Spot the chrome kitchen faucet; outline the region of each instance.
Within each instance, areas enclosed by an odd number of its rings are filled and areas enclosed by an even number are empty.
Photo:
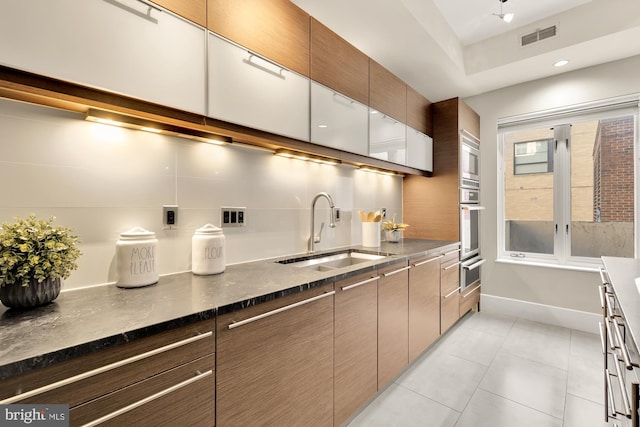
[[[334,210],[335,206],[332,197],[328,193],[324,192],[319,192],[313,199],[311,206],[310,234],[308,242],[308,252],[310,253],[314,252],[314,243],[320,243],[321,239],[321,234],[324,226],[324,222],[321,223],[321,227],[319,232],[317,236],[315,236],[315,206],[317,201],[320,197],[324,197],[328,200],[330,208],[330,222],[329,227],[334,228],[336,227],[334,215]]]

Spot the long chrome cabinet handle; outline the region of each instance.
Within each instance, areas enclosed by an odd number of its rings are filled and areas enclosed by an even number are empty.
[[[620,325],[617,319],[613,319],[614,326],[614,330],[622,356],[625,366],[627,370],[632,370],[633,368],[629,351],[623,339],[620,329]]]
[[[202,334],[179,341],[119,361],[73,376],[21,394],[0,401],[0,404],[9,404],[53,390],[91,377],[138,361],[161,353],[213,336],[213,331],[208,331]]]
[[[477,262],[470,265],[466,265],[463,263],[462,262],[462,267],[467,270],[471,271],[477,268],[486,262],[486,260],[484,259],[479,260],[481,261],[477,261]]]
[[[233,329],[256,321],[300,306],[325,298],[334,295],[336,291],[330,291],[311,298],[307,299],[285,306],[269,311],[253,317],[248,318],[244,320],[231,323],[228,327],[228,329]]]
[[[604,295],[605,291],[605,287],[603,286],[599,286],[599,296],[601,304],[601,308],[604,309],[605,307],[605,297]]]
[[[600,268],[599,272],[600,274],[601,280],[604,286],[605,285],[609,283],[609,282],[608,278],[605,277],[606,273],[606,271],[604,268]]]
[[[443,256],[447,256],[455,253],[459,253],[461,250],[462,249],[457,249],[455,250],[454,250],[444,253]]]
[[[165,389],[159,392],[149,396],[108,414],[84,425],[81,427],[92,427],[103,423],[107,421],[153,401],[179,389],[187,386],[197,381],[199,381],[213,374],[212,370],[205,371],[207,372],[197,374],[193,377]]]
[[[482,285],[478,285],[466,294],[461,296],[463,297],[461,298],[466,298],[470,296],[472,294],[479,290],[480,290],[481,286]]]
[[[602,322],[599,322],[599,333],[601,342],[602,350],[603,354],[606,354],[607,350],[605,340],[604,327]]]
[[[435,261],[440,259],[444,257],[444,255],[440,255],[435,257],[416,263],[412,264],[413,267],[416,267],[424,265]]]
[[[461,262],[459,261],[451,265],[444,268],[443,267],[443,271],[444,269],[445,271],[455,267],[461,264]]]
[[[287,69],[273,61],[254,52],[249,50],[246,50],[250,57],[247,59],[242,59],[245,63],[277,77],[285,80],[285,75],[283,74]],[[257,58],[262,61],[269,65],[274,67],[280,71],[276,72],[268,68],[263,65],[256,63],[252,61],[253,58]]]
[[[446,299],[453,295],[457,292],[459,292],[460,288],[459,286],[458,288],[457,288],[448,294],[443,297],[445,299]]]
[[[608,339],[610,349],[613,350],[617,349],[618,347],[614,341],[613,342],[614,338],[613,335],[611,331],[610,323],[608,320],[605,324],[606,331],[606,335]]]
[[[620,394],[622,397],[624,408],[624,412],[620,412],[620,414],[626,416],[627,418],[631,418],[631,408],[629,398],[627,391],[625,387],[624,379],[621,374],[619,364],[618,362],[615,362],[614,365],[619,386],[620,390]]]
[[[411,266],[407,266],[387,273],[383,273],[383,277],[388,277],[399,273],[407,270],[411,268]]]
[[[380,279],[379,275],[353,284],[342,287],[341,288],[342,291],[346,291],[366,284],[370,283],[379,279]]]
[[[615,418],[618,413],[617,409],[615,405],[615,400],[613,394],[611,382],[611,374],[608,369],[605,369],[605,381],[606,393],[605,400],[606,398],[605,411],[605,422],[609,422],[609,418]],[[612,411],[608,411],[610,407]]]
[[[151,3],[144,0],[137,0],[138,2],[143,4],[149,8],[146,14],[116,0],[102,0],[104,1],[126,11],[149,21],[156,24],[158,23],[158,19],[151,16],[150,14],[152,9],[162,12],[161,8]]]

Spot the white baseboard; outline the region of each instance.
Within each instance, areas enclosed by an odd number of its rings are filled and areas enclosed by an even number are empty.
[[[526,319],[539,322],[597,334],[599,333],[599,323],[602,319],[601,315],[593,313],[524,301],[483,294],[481,294],[481,310],[490,313],[498,313]]]

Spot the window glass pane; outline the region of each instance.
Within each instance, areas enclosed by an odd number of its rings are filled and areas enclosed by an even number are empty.
[[[554,254],[554,224],[553,220],[554,208],[554,180],[553,173],[549,171],[547,159],[548,142],[553,136],[553,131],[547,127],[543,128],[509,132],[504,134],[504,185],[505,251]],[[538,150],[542,153],[541,161],[520,163],[520,159],[538,157]]]
[[[617,118],[576,123],[571,125],[571,255],[589,257],[612,256],[633,257],[634,247],[634,116],[626,116]]]

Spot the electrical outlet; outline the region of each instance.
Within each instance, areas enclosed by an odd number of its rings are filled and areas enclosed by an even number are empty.
[[[386,210],[387,212],[386,208],[381,208],[381,215],[383,219],[386,218]]]
[[[341,212],[339,207],[335,207],[334,210],[334,221],[337,222],[335,223],[340,222],[341,218]]]
[[[178,205],[163,205],[163,229],[173,229],[177,227],[178,215]]]
[[[225,228],[228,227],[242,227],[246,226],[246,207],[221,207],[221,227]]]

